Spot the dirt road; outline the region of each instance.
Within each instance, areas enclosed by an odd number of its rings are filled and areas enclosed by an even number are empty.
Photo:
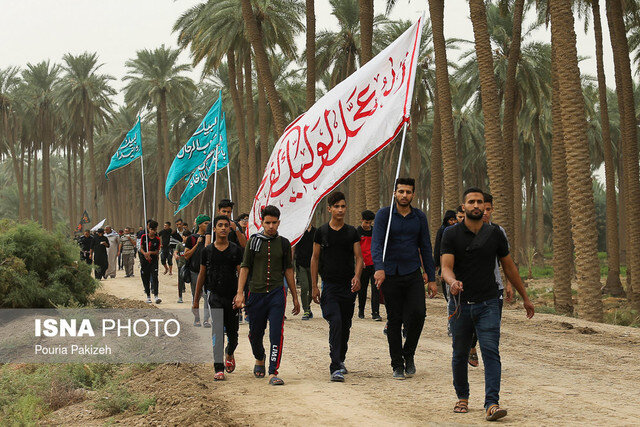
[[[484,390],[482,361],[479,368],[470,368],[471,397],[469,414],[453,414],[452,410],[455,400],[451,374],[451,342],[446,333],[445,300],[439,298],[427,301],[427,317],[416,356],[417,376],[400,382],[392,379],[386,338],[382,332],[384,324],[367,319],[354,319],[346,365],[350,372],[345,383],[331,383],[329,379],[328,324],[321,318],[319,306],[313,305],[314,319],[305,322],[289,314],[285,327],[284,350],[280,373],[287,384],[283,387],[270,387],[265,380],[255,379],[252,374],[253,359],[247,337],[248,325],[240,325],[240,346],[236,353],[237,369],[226,382],[214,383],[210,365],[197,370],[197,382],[202,383],[203,393],[223,402],[226,409],[223,422],[244,425],[377,425],[478,424],[484,422],[483,402]],[[528,321],[521,308],[504,310],[501,341],[502,371],[501,405],[510,412],[502,422],[507,424],[636,425],[640,422],[640,369],[637,364],[640,353],[640,329],[594,323],[572,318],[541,314]],[[103,281],[103,291],[122,298],[143,299],[142,286],[136,269],[136,277]],[[186,307],[177,303],[177,276],[162,275],[161,267],[160,294],[164,301],[158,307]],[[163,410],[169,416],[172,410],[190,411],[189,401],[156,407],[153,422],[162,422]],[[190,420],[198,424],[214,423],[216,415],[210,413]],[[203,340],[209,331],[203,329]]]

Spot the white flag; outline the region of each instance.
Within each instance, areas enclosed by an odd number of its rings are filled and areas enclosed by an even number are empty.
[[[410,109],[424,16],[379,54],[326,94],[308,110],[287,127],[275,146],[269,160],[250,213],[247,234],[252,235],[260,230],[260,212],[266,205],[274,205],[281,210],[279,233],[295,244],[308,225],[318,203],[341,182],[391,142],[410,118]]]

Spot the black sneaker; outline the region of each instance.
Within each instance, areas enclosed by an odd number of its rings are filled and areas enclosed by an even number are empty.
[[[344,363],[341,363],[340,365],[340,369],[339,371],[344,375],[348,374],[349,373]]]
[[[381,322],[383,320],[381,316],[378,314],[373,314],[372,317],[373,320],[376,321]]]
[[[344,382],[345,380],[344,376],[343,375],[340,370],[336,370],[336,371],[332,373],[331,377],[331,381],[334,382]]]
[[[397,380],[404,380],[406,379],[405,375],[404,370],[403,368],[393,369],[393,378]]]
[[[363,313],[359,313],[358,316],[359,319],[364,319],[365,317]]]
[[[405,375],[408,379],[414,376],[416,372],[416,369],[415,364],[413,358],[412,358],[405,361]]]

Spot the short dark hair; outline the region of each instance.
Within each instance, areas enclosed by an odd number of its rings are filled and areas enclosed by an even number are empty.
[[[119,233],[124,233],[124,231],[125,230],[121,229],[120,228]]]
[[[164,223],[166,224],[164,225],[169,225],[170,227],[171,223],[172,222],[168,221]]]
[[[464,210],[463,205],[458,205],[456,209],[456,212],[463,213],[464,213]]]
[[[234,202],[233,202],[229,199],[222,199],[218,204],[218,209],[226,208],[229,207],[233,208],[234,206]]]
[[[243,213],[239,215],[238,220],[238,221],[242,221],[244,219],[249,217],[249,214],[247,213]]]
[[[483,193],[484,195],[484,199],[485,203],[488,203],[493,204],[493,196],[491,194],[487,193]]]
[[[158,222],[154,220],[149,220],[148,223],[148,228],[151,230],[156,230],[158,226]]]
[[[104,232],[104,228],[99,228],[97,231],[98,234],[103,234]]]
[[[213,221],[213,227],[216,227],[218,222],[222,220],[226,221],[230,223],[230,219],[225,215],[219,215],[215,217]]]
[[[178,218],[176,221],[176,223],[181,222],[183,223],[184,221],[183,222],[182,218]]]
[[[368,210],[366,210],[362,212],[361,215],[362,220],[368,221],[373,220],[375,219],[375,215],[372,211]]]
[[[466,199],[466,196],[471,193],[478,193],[483,194],[483,201],[484,199],[484,194],[485,194],[482,189],[475,187],[470,187],[465,190],[463,194],[463,201],[467,200]]]
[[[263,219],[263,221],[266,216],[272,216],[278,219],[280,218],[280,211],[276,206],[270,205],[266,205],[261,211],[261,219]]]
[[[190,230],[186,229],[183,232],[183,237],[187,237],[191,235],[192,234]]]
[[[395,182],[394,190],[397,190],[399,184],[400,185],[407,185],[411,186],[413,191],[415,191],[415,179],[411,178],[398,178]]]
[[[334,191],[328,196],[327,201],[328,206],[330,207],[343,200],[347,201],[346,200],[345,194],[339,191]]]

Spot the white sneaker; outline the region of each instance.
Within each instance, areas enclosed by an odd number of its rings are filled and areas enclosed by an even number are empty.
[[[146,303],[151,303],[152,302],[150,297],[148,296],[147,295]]]
[[[156,294],[155,299],[155,303],[158,304],[162,302],[162,301]]]
[[[181,298],[179,298],[177,302],[178,303],[183,303],[183,299]]]

